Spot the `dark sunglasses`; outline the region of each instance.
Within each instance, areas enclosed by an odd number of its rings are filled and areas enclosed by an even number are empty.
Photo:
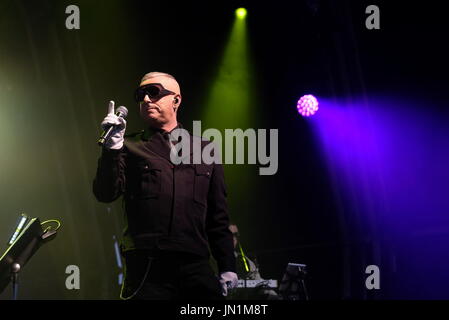
[[[153,83],[145,85],[144,85],[136,89],[135,92],[134,97],[136,102],[138,103],[144,100],[145,96],[148,95],[148,96],[151,100],[156,101],[160,99],[165,96],[173,94],[174,95],[175,93],[166,89],[159,83]]]

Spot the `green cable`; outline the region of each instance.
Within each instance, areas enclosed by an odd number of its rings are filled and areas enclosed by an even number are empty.
[[[41,227],[42,226],[47,223],[52,222],[58,223],[57,224],[56,230],[55,228],[54,231],[56,231],[60,228],[61,224],[60,221],[59,221],[55,219],[50,219],[52,220],[47,220],[41,223]]]
[[[249,272],[250,271],[246,260],[246,257],[243,251],[241,244],[239,242],[239,247],[243,262],[244,262],[246,272]]]

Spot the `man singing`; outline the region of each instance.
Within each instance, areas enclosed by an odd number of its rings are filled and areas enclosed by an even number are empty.
[[[150,72],[143,77],[134,96],[140,108],[140,115],[148,127],[144,131],[125,137],[126,120],[114,114],[114,103],[110,101],[108,113],[101,124],[103,129],[114,125],[113,135],[104,144],[92,190],[100,202],[111,202],[123,195],[127,226],[122,243],[122,249],[125,260],[125,279],[121,294],[121,299],[147,299],[158,300],[181,299],[224,299],[228,288],[236,286],[237,280],[232,235],[228,228],[229,224],[223,168],[221,164],[173,164],[170,157],[171,144],[170,131],[183,126],[177,121],[177,112],[182,99],[179,85],[173,76],[159,72]],[[209,264],[209,251],[218,264],[219,278],[215,275]],[[189,135],[191,142],[202,138]],[[201,140],[202,148],[210,142]]]

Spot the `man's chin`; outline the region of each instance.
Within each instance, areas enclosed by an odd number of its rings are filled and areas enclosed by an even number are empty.
[[[146,116],[147,119],[152,119],[150,120],[158,121],[160,117],[159,113],[155,111],[151,112],[148,112]]]
[[[147,115],[144,120],[146,123],[152,125],[156,125],[162,123],[161,119],[159,117],[150,115]]]

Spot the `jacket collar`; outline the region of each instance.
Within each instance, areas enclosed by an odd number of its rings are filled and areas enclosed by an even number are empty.
[[[143,131],[142,136],[141,136],[144,147],[150,151],[156,153],[167,160],[171,162],[170,155],[171,149],[171,145],[169,139],[169,132],[165,131],[165,130],[148,127],[147,129]],[[172,130],[179,128],[183,128],[181,123],[178,122],[177,126]]]
[[[149,127],[142,131],[142,133],[141,137],[143,141],[147,141],[151,139],[154,135],[154,134],[159,133],[162,135],[169,133],[178,128],[183,128],[182,124],[179,122],[177,122],[177,126],[170,131],[169,132],[159,128]]]

